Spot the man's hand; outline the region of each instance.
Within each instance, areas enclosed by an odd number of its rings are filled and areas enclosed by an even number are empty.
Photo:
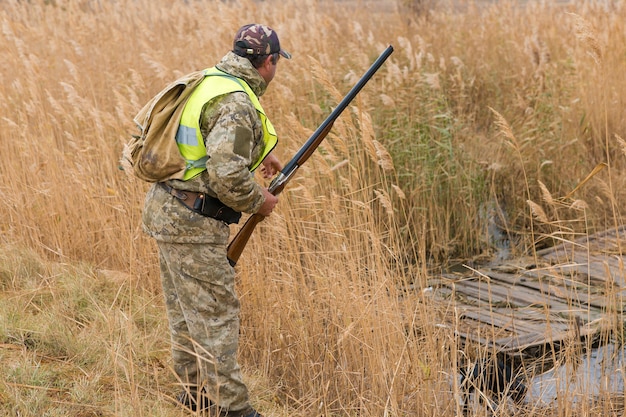
[[[264,178],[268,179],[273,177],[277,172],[282,170],[283,167],[277,157],[271,153],[263,160],[261,168],[261,172]]]
[[[264,202],[259,209],[257,213],[265,216],[269,216],[278,202],[278,197],[272,194],[265,188],[262,189],[265,198]]]
[[[264,159],[260,168],[264,178],[268,179],[273,177],[278,171],[282,170],[283,167],[277,157],[270,153]],[[278,197],[269,192],[266,188],[262,188],[265,200],[261,207],[259,209],[257,213],[265,216],[269,216],[278,202]]]

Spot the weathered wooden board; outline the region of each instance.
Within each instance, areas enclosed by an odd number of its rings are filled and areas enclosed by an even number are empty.
[[[465,331],[463,337],[467,340],[480,343],[488,347],[494,347],[501,351],[507,352],[514,351],[520,351],[527,347],[545,343],[546,339],[553,342],[571,338],[576,332],[572,323],[568,323],[557,317],[547,318],[544,314],[541,321],[532,322],[522,311],[517,311],[511,316],[497,312],[471,311],[463,312],[462,319],[465,324],[471,319],[487,325],[482,334],[477,334],[471,331]],[[469,325],[466,329],[472,329]]]
[[[436,284],[434,291],[435,299],[447,303],[455,303],[456,317],[450,317],[450,324],[456,323],[457,333],[463,340],[510,353],[517,353],[531,347],[592,335],[597,330],[589,323],[595,323],[612,312],[626,311],[626,273],[624,265],[626,247],[626,225],[616,229],[580,238],[572,242],[566,242],[537,253],[536,261],[530,268],[493,265],[480,269],[467,268],[465,273],[443,274]]]

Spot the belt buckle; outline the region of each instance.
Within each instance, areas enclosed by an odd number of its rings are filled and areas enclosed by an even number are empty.
[[[186,192],[172,188],[170,186],[170,194],[172,195],[176,198],[182,201],[186,201],[188,199],[188,195]]]

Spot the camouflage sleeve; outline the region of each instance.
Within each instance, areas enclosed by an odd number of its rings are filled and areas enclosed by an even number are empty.
[[[209,158],[207,162],[207,171],[209,186],[223,203],[238,211],[250,213],[256,213],[264,201],[261,186],[255,182],[252,174],[249,169],[253,162],[253,155],[257,154],[259,145],[262,145],[262,129],[260,120],[256,111],[245,92],[235,92],[222,97],[204,110],[201,128]]]

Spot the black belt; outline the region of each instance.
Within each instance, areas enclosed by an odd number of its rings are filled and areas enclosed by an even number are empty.
[[[157,183],[167,192],[176,198],[185,206],[191,210],[201,215],[215,219],[229,224],[238,223],[241,217],[241,213],[223,204],[220,200],[205,193],[201,193],[189,191],[178,190],[162,182]]]

